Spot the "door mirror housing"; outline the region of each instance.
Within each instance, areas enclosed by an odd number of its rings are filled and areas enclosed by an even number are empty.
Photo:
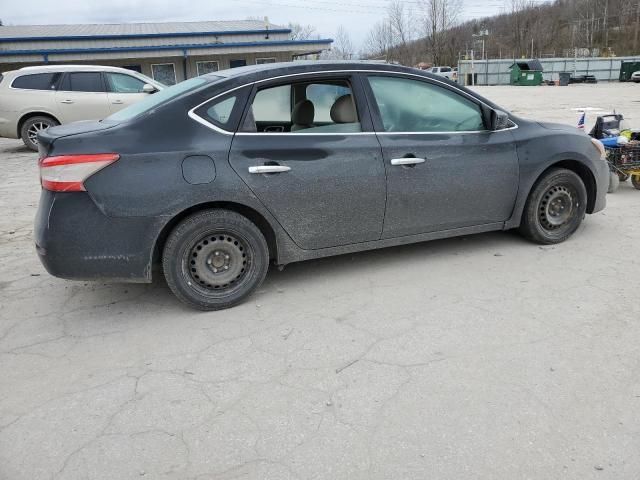
[[[504,112],[505,111],[494,109],[496,110],[491,110],[490,119],[490,129],[493,131],[505,129],[509,126],[509,117],[508,113]]]
[[[151,94],[156,92],[158,90],[152,85],[147,83],[143,85],[142,91],[145,93]]]

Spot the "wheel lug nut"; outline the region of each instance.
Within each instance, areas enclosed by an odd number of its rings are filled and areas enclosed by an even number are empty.
[[[223,269],[228,270],[229,266],[228,265],[223,267],[225,268]]]
[[[213,268],[213,272],[216,273],[217,273],[218,269],[217,271],[217,268]]]
[[[225,259],[229,259],[230,258],[229,255],[225,255]]]
[[[208,259],[207,262],[207,264],[211,265],[212,262],[211,259]]]

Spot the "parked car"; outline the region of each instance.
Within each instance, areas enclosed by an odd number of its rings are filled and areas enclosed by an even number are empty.
[[[457,72],[454,72],[454,69],[448,66],[434,66],[429,69],[428,72],[437,75],[445,77],[451,80],[454,80],[454,73],[457,77]]]
[[[68,279],[110,279],[151,282],[155,263],[160,263],[168,284],[179,299],[198,309],[213,310],[234,306],[255,291],[265,277],[270,261],[280,266],[297,261],[473,233],[519,228],[526,238],[545,245],[564,241],[577,230],[585,214],[604,209],[609,173],[602,145],[574,127],[520,119],[475,93],[431,74],[400,66],[362,63],[296,62],[245,67],[204,75],[170,87],[98,122],[81,122],[51,128],[39,134],[41,193],[34,234],[39,259],[51,274]]]
[[[630,80],[636,83],[640,83],[640,71],[636,71],[631,75]]]
[[[0,137],[13,138],[21,138],[27,147],[37,151],[37,135],[40,131],[53,126],[80,120],[99,120],[140,100],[150,94],[162,89],[164,85],[136,72],[122,68],[102,66],[84,66],[56,65],[50,66],[28,67],[0,74]]]

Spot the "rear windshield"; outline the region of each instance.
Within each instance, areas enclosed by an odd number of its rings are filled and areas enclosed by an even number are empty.
[[[208,76],[208,79],[197,77],[187,80],[149,95],[144,99],[109,116],[104,119],[105,122],[121,123],[130,120],[155,108],[161,104],[170,100],[184,93],[194,90],[203,85],[210,82],[211,76]]]

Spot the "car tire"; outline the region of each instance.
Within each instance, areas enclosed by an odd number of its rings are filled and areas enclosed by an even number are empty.
[[[617,173],[613,172],[609,172],[609,184],[607,193],[614,193],[619,187],[620,183],[620,179]]]
[[[635,174],[631,176],[631,181],[634,188],[640,190],[640,175],[636,174]]]
[[[45,116],[35,116],[27,119],[22,125],[20,131],[22,141],[26,146],[32,150],[37,151],[38,149],[37,134],[41,131],[51,127],[59,125],[57,121],[51,117]]]
[[[554,244],[562,242],[569,238],[579,227],[586,213],[587,193],[584,183],[575,172],[565,169],[552,169],[537,181],[530,193],[526,203],[520,228],[520,232],[527,238],[539,244]]]
[[[181,221],[172,231],[168,237],[163,250],[162,263],[164,274],[168,285],[172,291],[181,301],[194,308],[201,310],[219,310],[237,305],[249,296],[263,281],[267,273],[269,262],[269,250],[264,236],[257,226],[245,217],[233,211],[216,209],[196,213]]]

